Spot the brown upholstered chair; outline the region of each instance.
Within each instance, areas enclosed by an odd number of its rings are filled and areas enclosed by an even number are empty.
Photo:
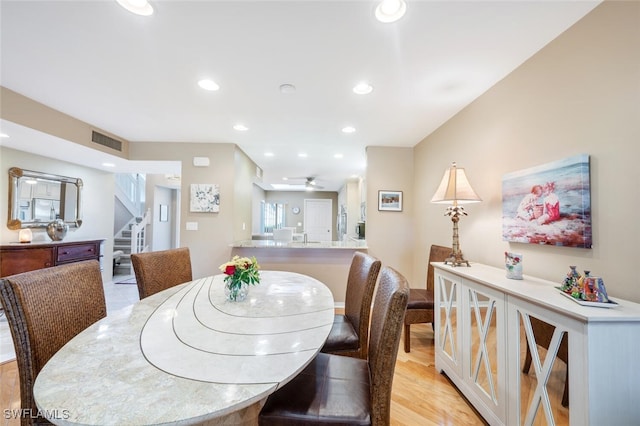
[[[190,252],[188,248],[178,248],[169,250],[131,254],[131,259],[135,274],[140,299],[147,297],[173,286],[187,282],[192,281],[192,272],[190,256]]]
[[[106,316],[106,308],[103,284],[98,260],[86,261],[27,272],[0,279],[0,299],[6,313],[14,344],[19,375],[21,404],[22,412],[21,425],[49,423],[43,418],[36,416],[38,409],[34,400],[32,389],[37,375],[49,359],[65,344],[75,336],[93,323]]]
[[[434,322],[434,269],[430,262],[442,262],[451,256],[452,249],[445,246],[431,245],[427,270],[426,289],[411,289],[406,313],[404,319],[404,352],[410,352],[410,328],[411,324],[426,323],[431,323],[433,328]]]
[[[367,357],[371,304],[376,282],[382,262],[369,255],[361,252],[355,252],[352,261],[349,272],[346,289],[345,314],[336,314],[332,328],[325,344],[321,350],[322,352],[365,359]]]
[[[555,329],[554,326],[536,318],[529,316],[533,332],[537,345],[548,349]],[[561,403],[563,407],[568,407],[569,403],[569,390],[568,345],[568,337],[566,333],[563,336],[558,350],[557,357],[565,363],[567,367],[566,370],[564,391]],[[531,366],[532,358],[528,341],[527,339],[527,349],[525,359],[523,366],[523,373],[528,374]]]
[[[390,425],[391,392],[395,366],[402,329],[402,322],[407,304],[409,289],[405,278],[390,267],[383,267],[380,273],[380,279],[374,301],[370,332],[370,342],[367,359],[363,359],[320,353],[298,376],[269,396],[260,414],[259,424],[263,426],[332,424],[349,425]]]

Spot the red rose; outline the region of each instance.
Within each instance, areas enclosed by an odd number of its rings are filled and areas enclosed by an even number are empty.
[[[234,265],[228,265],[230,266],[226,266],[225,270],[225,274],[230,275],[234,275],[236,269]]]

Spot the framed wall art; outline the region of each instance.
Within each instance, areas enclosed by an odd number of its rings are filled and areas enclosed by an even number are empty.
[[[220,199],[219,194],[219,184],[191,184],[190,189],[190,212],[219,212]]]
[[[160,204],[159,207],[159,221],[162,222],[167,222],[168,220],[168,205]]]
[[[582,154],[530,168],[506,174],[502,180],[503,230],[503,241],[584,248],[592,248],[592,235],[590,185],[590,163],[588,155]]]
[[[402,211],[403,205],[403,195],[402,191],[397,191],[380,190],[378,193],[378,211]]]

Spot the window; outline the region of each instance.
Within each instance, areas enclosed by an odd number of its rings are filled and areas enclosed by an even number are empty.
[[[268,203],[263,201],[262,211],[261,216],[261,227],[263,233],[272,233],[274,229],[278,229],[282,228],[285,224],[285,210],[286,205],[282,203]]]

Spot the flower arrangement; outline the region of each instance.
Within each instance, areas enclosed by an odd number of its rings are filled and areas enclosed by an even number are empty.
[[[236,255],[230,261],[220,265],[219,269],[225,274],[224,283],[225,281],[225,289],[228,299],[232,301],[241,301],[246,297],[247,285],[255,285],[260,283],[259,266],[255,257],[250,258],[246,257],[241,258]]]

